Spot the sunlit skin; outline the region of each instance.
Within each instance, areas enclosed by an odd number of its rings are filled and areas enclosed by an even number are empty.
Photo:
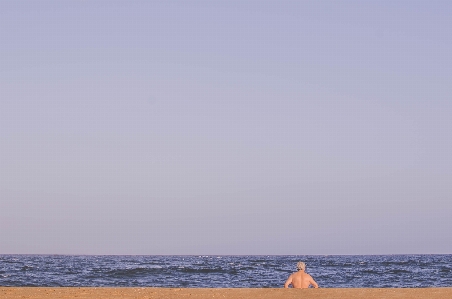
[[[318,285],[313,278],[302,269],[301,269],[296,272],[290,275],[285,283],[284,287],[288,289],[290,284],[294,288],[299,288],[303,289],[304,288],[308,288],[311,284],[314,288],[318,288]]]

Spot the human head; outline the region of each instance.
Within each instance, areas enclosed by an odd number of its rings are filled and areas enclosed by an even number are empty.
[[[300,261],[300,262],[297,263],[297,270],[302,270],[304,271],[306,267],[305,263]]]

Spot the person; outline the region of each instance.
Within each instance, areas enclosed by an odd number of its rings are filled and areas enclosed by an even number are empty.
[[[290,275],[285,283],[284,288],[288,288],[290,284],[294,288],[309,288],[311,284],[314,288],[318,288],[318,285],[314,280],[309,274],[305,273],[306,266],[304,262],[298,262],[297,265],[297,269],[298,271]]]

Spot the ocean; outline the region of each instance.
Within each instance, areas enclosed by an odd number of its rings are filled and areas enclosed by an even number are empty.
[[[87,256],[65,255],[0,255],[0,286],[80,287],[156,287],[187,288],[281,288],[290,273],[294,272],[298,261],[304,261],[307,266],[306,270],[316,281],[320,287],[329,288],[395,288],[452,287],[452,255],[413,255],[301,256],[149,256]]]

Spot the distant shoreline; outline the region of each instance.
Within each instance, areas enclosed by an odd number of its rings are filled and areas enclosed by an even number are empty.
[[[336,288],[302,289],[264,288],[155,288],[151,287],[141,288],[126,288],[120,287],[116,288],[106,287],[60,287],[56,288],[38,287],[0,287],[0,297],[9,299],[24,298],[33,299],[56,298],[69,298],[86,299],[97,298],[101,299],[130,298],[188,298],[192,299],[211,298],[240,298],[238,299],[267,298],[300,298],[301,293],[304,298],[348,298],[352,299],[365,298],[416,298],[441,299],[452,298],[452,287],[442,288]]]

